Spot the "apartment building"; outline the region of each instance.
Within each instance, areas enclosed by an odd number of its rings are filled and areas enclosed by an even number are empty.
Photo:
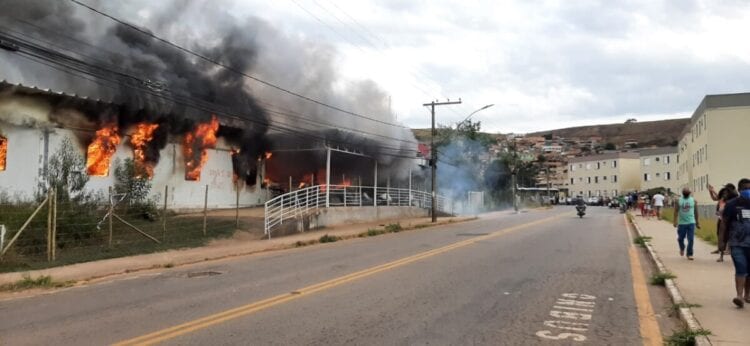
[[[663,187],[674,193],[679,193],[681,186],[680,182],[677,178],[677,147],[661,147],[659,148],[644,149],[640,151],[641,179],[640,190],[648,190]]]
[[[705,96],[695,111],[678,144],[677,169],[677,176],[680,186],[686,186],[690,188],[699,204],[712,204],[706,185],[710,183],[718,189],[726,183],[736,184],[739,179],[750,176],[750,162],[747,158],[747,140],[750,129],[750,93],[711,95]]]
[[[568,167],[568,188],[571,196],[581,195],[587,197],[593,196],[612,197],[632,191],[640,189],[640,157],[638,152],[617,152],[604,154],[571,158]]]

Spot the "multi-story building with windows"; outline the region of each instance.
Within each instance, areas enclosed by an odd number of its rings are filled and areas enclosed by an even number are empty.
[[[677,177],[677,147],[662,147],[658,148],[644,149],[640,150],[641,179],[640,190],[648,190],[663,187],[674,193],[678,193],[681,185]]]
[[[686,186],[690,188],[699,204],[712,204],[706,184],[711,184],[717,188],[727,183],[736,184],[739,179],[750,176],[750,161],[747,157],[746,142],[750,128],[750,93],[740,93],[736,94],[710,95],[705,96],[692,116],[689,125],[685,130],[678,145],[677,168],[677,177],[681,186]]]
[[[605,154],[571,158],[568,167],[568,188],[571,196],[581,195],[587,197],[595,196],[608,197],[613,197],[621,194],[640,189],[640,158],[638,152],[618,152]]]

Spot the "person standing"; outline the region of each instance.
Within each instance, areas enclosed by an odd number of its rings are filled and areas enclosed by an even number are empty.
[[[712,254],[720,254],[719,258],[716,262],[723,262],[723,257],[726,253],[726,239],[723,239],[723,235],[721,232],[722,217],[724,208],[727,202],[739,196],[735,187],[732,183],[727,183],[717,194],[713,187],[709,183],[708,187],[710,196],[713,200],[718,202],[716,207],[717,223],[717,250],[712,252]]]
[[[652,198],[657,220],[661,220],[661,212],[664,205],[665,196],[658,192]]]
[[[674,211],[674,225],[677,229],[678,237],[678,242],[680,250],[680,256],[685,255],[685,238],[687,238],[687,260],[693,260],[693,254],[694,234],[696,228],[700,229],[699,218],[697,212],[696,203],[694,199],[691,195],[690,189],[686,187],[682,191],[682,196],[678,201]]]
[[[740,180],[737,186],[740,196],[726,203],[722,215],[721,233],[729,246],[732,259],[734,263],[735,271],[735,283],[737,296],[732,301],[737,307],[742,308],[745,303],[750,303],[750,280],[747,279],[748,275],[748,263],[750,260],[750,179],[745,178]]]

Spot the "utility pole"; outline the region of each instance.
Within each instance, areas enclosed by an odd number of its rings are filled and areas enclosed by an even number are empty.
[[[550,173],[549,166],[547,166],[546,169],[547,190],[547,192],[548,203],[551,205],[552,205],[552,201],[550,191],[551,186],[550,185]]]
[[[435,138],[436,134],[435,121],[435,106],[447,105],[462,104],[460,97],[458,101],[452,101],[440,102],[432,101],[432,102],[423,104],[423,106],[430,106],[431,108],[431,148],[430,152],[431,180],[432,189],[431,204],[431,217],[434,224],[437,220],[437,203],[436,180],[437,152],[435,146]]]

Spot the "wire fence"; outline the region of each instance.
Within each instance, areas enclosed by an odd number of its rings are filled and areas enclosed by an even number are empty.
[[[22,202],[0,201],[0,227],[5,231],[0,242],[0,272],[36,269],[101,259],[148,253],[170,249],[202,246],[214,239],[232,236],[237,229],[256,230],[260,240],[262,233],[263,215],[249,215],[248,209],[240,209],[239,204],[233,209],[209,209],[206,200],[202,209],[177,212],[152,202],[136,203],[129,201],[126,194],[111,193],[103,199],[87,199],[65,198],[51,189],[48,193],[32,201]]]

